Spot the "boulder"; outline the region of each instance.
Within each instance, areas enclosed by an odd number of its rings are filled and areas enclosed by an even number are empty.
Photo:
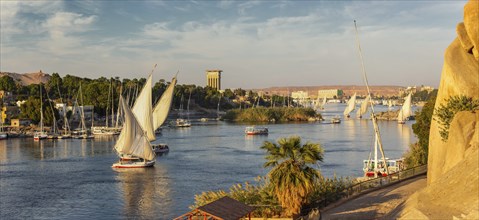
[[[479,219],[479,174],[479,112],[458,112],[452,122],[448,141],[447,143],[451,150],[446,150],[447,154],[451,152],[450,160],[445,163],[446,171],[427,187],[411,196],[405,203],[404,208],[400,215],[399,219]],[[452,149],[461,149],[462,153],[456,152]]]
[[[478,29],[479,23],[479,18],[478,14],[479,8],[479,1],[470,0],[465,6],[464,25],[459,24],[457,30],[458,36],[446,50],[445,57],[438,94],[435,106],[436,109],[442,104],[446,105],[446,100],[453,96],[465,95],[474,99],[479,99],[479,60],[475,58],[475,54],[472,54],[479,44],[479,34],[470,32]],[[463,158],[465,147],[456,144],[452,145],[442,141],[439,132],[439,124],[433,119],[431,126],[429,144],[428,171],[428,184],[435,182],[446,172]]]

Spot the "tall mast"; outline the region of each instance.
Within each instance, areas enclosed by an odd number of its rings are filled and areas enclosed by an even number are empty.
[[[80,88],[79,86],[80,95],[81,107],[82,105],[81,110],[81,117],[82,131],[85,132],[86,132],[87,129],[86,128],[85,122],[84,109],[85,106],[84,105],[82,94],[81,85],[81,81],[80,83]]]
[[[190,88],[189,99],[188,97],[187,108],[187,116],[188,122],[190,119],[190,114],[189,110],[190,102],[192,91]]]
[[[112,119],[110,120],[112,120],[111,124],[113,127],[114,121],[114,89],[113,78],[111,78],[111,99],[112,97],[111,102],[111,115]]]
[[[383,148],[381,139],[380,132],[377,122],[377,120],[372,102],[370,102],[371,112],[371,116],[375,133],[375,135],[377,139],[377,143],[379,147],[387,174],[389,175],[389,170]],[[356,20],[354,20],[355,29],[357,45],[358,47],[358,52],[360,57],[362,69],[363,77],[364,82],[366,86],[368,95],[371,96],[370,90],[367,77],[363,59],[360,43],[358,33],[356,22]],[[376,163],[377,165],[377,160]]]
[[[120,96],[122,96],[122,84],[120,84],[119,102],[117,112],[117,114],[115,128],[118,128],[119,124],[120,110],[121,101]]]
[[[43,107],[42,92],[42,87],[40,83],[40,105],[41,103],[40,114],[41,118],[40,123],[41,132],[43,132]]]
[[[107,97],[106,113],[105,126],[108,127],[109,127],[108,125],[109,117],[108,115],[109,109],[108,109],[110,105],[109,106],[110,100],[110,96],[112,89],[111,91],[111,87],[112,85],[110,80],[109,90],[108,99]]]

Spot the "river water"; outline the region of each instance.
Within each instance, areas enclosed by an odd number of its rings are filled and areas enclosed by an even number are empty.
[[[368,158],[373,144],[373,127],[370,119],[342,119],[341,124],[329,124],[328,120],[322,122],[275,124],[262,125],[269,128],[270,134],[266,136],[244,136],[244,128],[248,125],[213,121],[205,123],[197,122],[191,128],[173,129],[164,129],[161,135],[157,136],[157,142],[167,143],[170,147],[170,152],[157,158],[154,168],[144,169],[112,169],[111,165],[118,160],[113,148],[116,137],[90,140],[51,140],[33,141],[33,138],[23,139],[10,139],[0,141],[0,219],[126,219],[171,219],[189,211],[188,207],[194,203],[194,196],[204,191],[223,189],[227,190],[234,184],[247,182],[254,183],[257,176],[267,174],[268,170],[263,167],[265,152],[259,148],[264,141],[275,141],[279,138],[295,135],[301,136],[303,141],[319,142],[325,150],[324,160],[318,167],[324,176],[362,176],[362,160]],[[399,158],[415,140],[411,127],[412,120],[401,126],[395,122],[380,121],[379,125],[387,158]],[[345,104],[328,104],[323,116],[327,119],[342,112]],[[385,111],[380,105],[376,111]]]

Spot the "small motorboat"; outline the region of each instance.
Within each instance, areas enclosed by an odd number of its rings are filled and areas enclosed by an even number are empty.
[[[153,152],[157,154],[160,154],[169,152],[169,148],[167,144],[161,143],[159,144],[152,144]]]
[[[245,129],[245,133],[248,135],[267,135],[269,132],[268,128],[264,127],[259,127],[249,126],[251,127],[246,127]]]
[[[339,116],[334,116],[336,117],[331,118],[331,123],[334,124],[338,124],[342,121],[341,120]]]

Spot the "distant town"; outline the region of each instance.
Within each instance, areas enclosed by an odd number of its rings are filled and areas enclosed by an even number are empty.
[[[53,119],[59,124],[63,123],[62,115],[67,115],[72,124],[78,124],[82,113],[91,124],[109,124],[105,117],[113,117],[116,111],[119,94],[130,97],[130,104],[135,100],[134,94],[143,86],[145,79],[107,79],[103,77],[95,80],[68,75],[62,78],[56,73],[51,75],[41,71],[23,74],[0,72],[0,97],[2,101],[1,121],[3,126],[16,129],[38,123],[40,119],[38,112],[39,107],[28,103],[40,97],[38,84],[44,84],[43,104],[44,124],[53,127]],[[313,107],[324,101],[331,103],[345,102],[353,93],[358,95],[357,103],[367,96],[365,86],[350,85],[297,87],[297,86],[244,90],[240,88],[234,89],[221,89],[222,69],[206,70],[205,87],[194,85],[177,84],[175,88],[175,95],[172,107],[175,111],[169,112],[176,115],[181,110],[190,110],[207,116],[208,114],[217,115],[221,112],[236,108],[248,108],[257,106],[272,107],[286,106],[291,107]],[[419,106],[435,88],[423,85],[405,87],[399,86],[371,86],[371,91],[375,104],[387,105],[389,101],[394,105],[402,104],[403,98],[410,93],[414,94],[414,100]],[[162,78],[153,87],[154,101],[164,92],[168,83]],[[83,94],[78,94],[80,83],[83,87]],[[83,103],[79,102],[82,97]]]

